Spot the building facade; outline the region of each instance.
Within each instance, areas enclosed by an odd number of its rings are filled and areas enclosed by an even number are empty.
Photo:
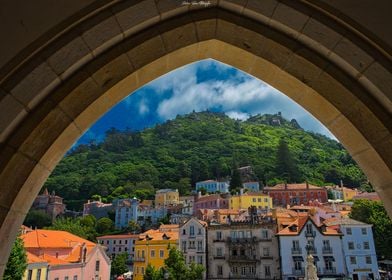
[[[157,230],[149,230],[139,235],[139,240],[136,241],[135,246],[135,256],[134,260],[133,277],[134,280],[142,280],[147,266],[149,264],[156,268],[164,267],[164,261],[168,256],[170,248],[174,247],[178,249],[178,226],[171,225],[171,227],[163,227],[163,225]]]
[[[129,261],[132,262],[134,258],[135,245],[136,239],[137,241],[139,235],[135,234],[121,234],[117,235],[108,235],[96,237],[99,244],[106,248],[106,253],[112,260],[118,254],[122,253],[127,252]]]
[[[272,202],[272,198],[269,196],[263,193],[259,192],[248,192],[244,193],[243,194],[242,189],[240,194],[231,196],[229,202],[229,209],[236,210],[243,209],[247,209],[252,206],[254,206],[261,210],[263,210],[267,211],[273,207]]]
[[[346,273],[342,252],[341,233],[333,227],[329,227],[323,224],[317,224],[310,215],[306,214],[300,216],[288,225],[283,227],[277,234],[279,238],[279,245],[280,251],[282,280],[288,280],[299,279],[305,277],[306,258],[308,253],[313,255],[319,278],[332,278],[343,277]]]
[[[139,203],[138,199],[134,198],[130,198],[132,199],[120,199],[115,201],[115,227],[118,229],[124,228],[128,226],[129,221],[133,221],[136,222],[138,221],[139,213]]]
[[[51,217],[52,221],[58,216],[64,214],[65,212],[66,206],[63,202],[63,198],[56,195],[54,191],[50,194],[49,193],[47,189],[45,189],[43,193],[37,196],[33,203],[32,208],[37,210],[41,210],[43,211]]]
[[[371,225],[367,224],[348,218],[343,218],[339,219],[329,219],[325,221],[327,225],[335,226],[339,226],[343,234],[342,243],[343,251],[347,273],[347,276],[354,280],[380,279],[378,268],[377,258]]]
[[[103,217],[107,217],[108,216],[108,212],[114,210],[115,208],[112,203],[103,203],[100,201],[92,201],[88,200],[88,202],[83,205],[83,216],[89,215],[93,215],[96,219],[99,219]]]
[[[203,265],[203,267],[206,267],[207,237],[207,223],[196,218],[192,217],[187,221],[179,227],[179,248],[184,255],[186,263],[189,264],[194,263]]]
[[[42,280],[47,279],[48,269],[48,262],[45,260],[28,252],[26,252],[27,258],[27,264],[28,262],[27,268],[22,278],[22,280]]]
[[[55,280],[65,279],[74,280],[93,279],[110,280],[110,270],[111,264],[110,260],[106,255],[103,247],[99,245],[64,231],[48,230],[34,230],[25,234],[21,235],[26,251],[34,256],[43,260],[48,263],[47,278],[40,279]],[[29,276],[29,271],[27,271],[27,279]],[[43,276],[41,269],[41,277]]]
[[[211,180],[207,180],[205,181],[197,182],[196,185],[196,191],[200,191],[201,189],[205,189],[207,193],[217,193],[215,192],[224,193],[228,193],[229,191],[229,182],[225,181],[219,182],[221,181]]]
[[[280,274],[278,241],[275,235],[276,229],[276,223],[272,218],[260,219],[257,221],[232,222],[231,224],[209,224],[208,231],[207,237],[208,241],[208,264],[207,279],[280,279]]]
[[[266,187],[262,190],[273,199],[273,204],[275,207],[279,205],[286,207],[286,205],[300,205],[302,204],[307,205],[311,202],[316,200],[319,202],[324,203],[328,201],[327,193],[326,189],[306,183],[300,184],[279,184],[273,187]]]
[[[255,181],[251,181],[249,182],[245,182],[243,183],[243,187],[248,190],[253,192],[257,192],[260,191],[260,186],[259,182]]]
[[[155,199],[155,206],[160,207],[165,207],[171,205],[175,205],[179,204],[179,193],[177,189],[173,190],[174,189],[162,189],[157,191],[156,190]]]
[[[194,213],[197,213],[199,210],[204,209],[228,209],[229,207],[229,202],[230,196],[227,194],[215,194],[202,196],[201,197],[200,192],[194,204]]]

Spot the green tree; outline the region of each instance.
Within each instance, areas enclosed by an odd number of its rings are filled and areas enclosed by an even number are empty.
[[[22,279],[22,278],[27,267],[27,257],[25,249],[23,244],[23,240],[19,237],[18,236],[13,245],[10,256],[6,265],[6,267],[3,278],[5,280],[9,280]]]
[[[23,224],[29,227],[35,228],[39,228],[40,229],[51,225],[52,223],[51,217],[43,211],[41,210],[37,210],[31,209],[26,216],[26,217]]]
[[[163,272],[163,270],[161,269],[157,269],[153,266],[150,264],[148,264],[146,268],[145,273],[143,277],[143,280],[159,280],[164,279]]]
[[[287,142],[281,138],[277,149],[276,158],[276,172],[279,177],[283,179],[288,183],[292,183],[300,181],[299,176],[299,171],[296,165],[296,163],[292,155],[288,146]]]
[[[355,200],[351,210],[350,217],[357,220],[373,225],[374,238],[376,249],[377,255],[383,258],[392,258],[392,254],[391,250],[392,246],[392,222],[387,213],[382,203],[378,201],[362,200]]]
[[[88,226],[82,224],[80,218],[73,219],[71,218],[58,218],[53,222],[52,226],[48,227],[47,228],[47,229],[54,230],[59,230],[66,231],[73,234],[91,241],[95,241],[96,237],[96,233],[95,228],[92,228]]]
[[[128,271],[127,261],[128,257],[128,253],[124,252],[125,253],[117,254],[111,264],[111,275],[114,276],[118,276]]]
[[[328,189],[327,191],[327,195],[328,199],[334,199],[334,195],[332,191],[333,190]]]
[[[132,220],[131,219],[128,223],[127,227],[127,231],[134,233],[140,233],[141,229],[140,225],[136,222]]]
[[[101,234],[105,234],[110,232],[113,230],[114,226],[113,222],[111,219],[104,217],[98,220],[96,224],[96,229],[97,233]]]
[[[197,264],[192,264],[188,267],[186,264],[184,256],[181,251],[173,247],[169,248],[169,254],[168,258],[164,260],[165,266],[165,271],[170,274],[168,280],[197,280],[203,278],[204,266]]]
[[[230,184],[229,188],[232,193],[239,191],[242,187],[242,181],[240,173],[238,169],[237,168],[233,168],[232,176],[231,177]]]

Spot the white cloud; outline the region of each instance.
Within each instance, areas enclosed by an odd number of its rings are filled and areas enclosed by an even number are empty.
[[[149,108],[146,100],[145,99],[141,99],[143,100],[140,100],[139,105],[139,113],[140,115],[144,115],[148,113],[149,113]]]
[[[249,118],[249,114],[247,113],[240,112],[236,111],[228,111],[230,112],[226,112],[226,116],[227,115],[231,118],[237,120],[245,120]]]

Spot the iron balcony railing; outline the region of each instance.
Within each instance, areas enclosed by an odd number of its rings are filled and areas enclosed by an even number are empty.
[[[332,268],[324,268],[323,271],[324,274],[336,274],[336,268],[334,267],[330,267]]]
[[[291,248],[292,254],[302,254],[302,249],[300,248]]]
[[[305,272],[304,268],[298,268],[300,269],[293,268],[292,270],[292,274],[294,275],[301,276],[305,274]]]
[[[326,246],[322,247],[322,253],[325,254],[332,254],[333,252],[332,247],[324,247]]]

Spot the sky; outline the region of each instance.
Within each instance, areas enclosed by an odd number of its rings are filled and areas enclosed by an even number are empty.
[[[112,127],[122,130],[126,129],[139,130],[173,119],[178,115],[182,115],[194,111],[198,112],[207,110],[226,113],[230,118],[245,120],[251,115],[282,112],[283,117],[289,120],[295,118],[303,129],[325,135],[330,138],[337,139],[322,124],[304,109],[285,95],[262,81],[247,74],[237,69],[211,59],[207,59],[184,66],[166,74],[133,92],[104,115],[78,140],[76,144],[87,143],[92,140],[99,141],[103,140],[106,131]]]

